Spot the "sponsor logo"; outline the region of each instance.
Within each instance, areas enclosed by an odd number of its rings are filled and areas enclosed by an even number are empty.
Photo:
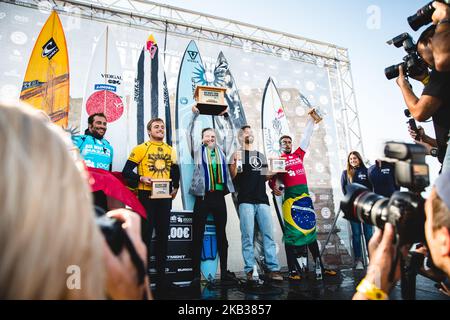
[[[113,92],[116,92],[117,88],[114,86],[106,84],[97,84],[94,86],[94,90],[105,90]]]
[[[183,106],[184,105],[188,104],[188,99],[186,97],[182,97],[180,100],[180,102]]]
[[[32,81],[24,82],[22,87],[22,91],[24,91],[24,90],[40,86],[45,82],[41,82],[38,80],[34,80]]]
[[[120,81],[122,81],[122,77],[117,75],[107,74],[101,74],[102,78],[106,79],[110,79]]]
[[[29,18],[25,16],[16,15],[15,14],[14,19],[19,22],[25,23],[29,22]]]
[[[2,19],[6,17],[6,13],[4,12],[0,12],[0,19]]]
[[[189,272],[193,271],[193,268],[180,268],[176,270],[178,271],[176,272]]]
[[[43,50],[41,54],[42,58],[47,57],[50,61],[53,57],[58,51],[59,53],[59,49],[56,44],[56,43],[52,37],[42,48]]]
[[[188,53],[191,59],[194,60],[195,60],[198,54],[198,52],[194,51],[188,51]]]
[[[254,169],[261,169],[262,167],[262,162],[260,158],[256,156],[251,156],[249,160],[250,164],[253,170]]]
[[[27,35],[24,33],[20,31],[16,31],[12,33],[11,32],[10,38],[13,43],[17,45],[22,45],[26,43],[28,39]]]
[[[167,259],[170,260],[182,260],[186,259],[186,255],[167,255]]]
[[[121,83],[121,81],[117,80],[110,80],[112,79],[108,80],[108,83],[114,85],[120,85]]]

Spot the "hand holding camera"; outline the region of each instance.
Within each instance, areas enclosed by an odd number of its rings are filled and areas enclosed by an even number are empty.
[[[450,7],[446,4],[436,1],[432,3],[432,5],[435,10],[432,16],[432,20],[433,24],[437,24],[441,21],[445,19],[449,19],[450,17]]]
[[[106,214],[102,210],[97,207],[97,224],[100,228],[104,236],[105,240],[104,254],[106,263],[106,288],[108,296],[113,299],[140,299],[151,298],[151,293],[149,289],[149,280],[146,273],[147,249],[141,238],[140,232],[141,228],[140,218],[134,212],[124,209],[119,209],[111,211]]]

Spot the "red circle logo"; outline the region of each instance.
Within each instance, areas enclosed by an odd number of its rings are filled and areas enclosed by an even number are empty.
[[[108,123],[113,122],[117,120],[122,116],[124,109],[123,103],[121,98],[116,94],[110,91],[104,90],[102,91],[98,91],[92,94],[88,99],[86,103],[86,110],[89,115],[96,113],[105,113]]]

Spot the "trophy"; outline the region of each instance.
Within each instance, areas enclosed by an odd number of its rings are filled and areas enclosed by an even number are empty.
[[[321,110],[315,109],[317,108],[312,108],[308,113],[313,119],[314,120],[316,124],[320,123],[323,119],[322,115],[320,111]]]
[[[170,187],[171,179],[152,179],[151,182],[151,189],[152,187],[151,193],[149,198],[152,199],[159,199],[172,198],[171,194],[170,193]]]
[[[270,171],[273,173],[285,173],[287,172],[285,168],[286,166],[286,159],[282,158],[271,158],[269,159],[270,167]]]
[[[211,115],[216,116],[225,111],[228,106],[225,101],[225,96],[226,88],[217,87],[201,86],[197,86],[195,90],[194,97],[196,101],[196,106],[201,114],[206,115]]]

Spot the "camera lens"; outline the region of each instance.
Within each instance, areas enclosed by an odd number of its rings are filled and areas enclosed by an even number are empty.
[[[382,228],[384,225],[384,219],[383,212],[385,216],[387,211],[386,209],[389,199],[371,192],[365,192],[355,199],[354,204],[356,214],[358,221],[372,225]]]
[[[394,65],[389,67],[385,69],[385,75],[388,80],[390,80],[398,77],[399,75],[399,66],[402,64],[397,64],[399,65]]]
[[[415,15],[408,17],[408,22],[411,28],[415,31],[419,29],[423,26],[428,24],[431,23],[432,19],[431,18],[433,14],[435,9],[432,5],[432,2],[431,2],[419,10],[418,11]]]

